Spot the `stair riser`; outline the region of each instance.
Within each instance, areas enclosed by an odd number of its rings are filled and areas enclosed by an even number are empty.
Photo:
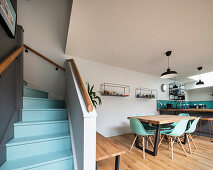
[[[65,108],[65,103],[64,101],[52,100],[44,100],[40,99],[42,100],[36,99],[38,100],[33,99],[29,99],[25,98],[23,100],[23,108],[26,109],[44,109],[59,108]]]
[[[71,148],[70,139],[70,137],[68,137],[61,139],[57,139],[46,141],[37,142],[37,143],[24,144],[13,146],[11,146],[7,147],[7,160],[11,160],[23,158],[27,157],[34,156],[51,152],[55,152],[64,150],[69,149]]]
[[[25,121],[43,121],[48,120],[46,121],[57,120],[66,120],[68,119],[67,110],[52,110],[54,111],[46,110],[23,110],[22,115],[22,120]]]
[[[45,123],[41,124],[35,124],[20,126],[22,125],[15,125],[14,128],[14,136],[15,138],[24,137],[43,135],[52,134],[65,133],[69,133],[69,127],[68,122],[61,122],[59,123],[53,123],[49,124]]]
[[[35,170],[74,170],[74,168],[73,159],[69,159],[59,162],[54,163],[43,166],[37,167],[32,169]]]
[[[26,87],[25,86],[23,90],[24,92],[24,97],[28,97],[41,98],[48,98],[48,93],[40,91],[34,90],[35,89],[30,89]]]

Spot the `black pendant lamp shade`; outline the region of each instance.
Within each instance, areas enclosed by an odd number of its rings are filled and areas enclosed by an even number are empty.
[[[178,89],[178,86],[175,84],[174,83],[173,89]]]
[[[197,86],[202,85],[204,85],[204,83],[205,82],[201,81],[201,77],[200,72],[202,69],[202,67],[198,67],[199,75],[199,80],[196,84]]]
[[[168,58],[168,67],[167,71],[161,74],[161,78],[164,79],[172,78],[177,76],[178,75],[176,71],[171,71],[169,67],[169,56],[171,55],[172,51],[168,51],[165,53]]]

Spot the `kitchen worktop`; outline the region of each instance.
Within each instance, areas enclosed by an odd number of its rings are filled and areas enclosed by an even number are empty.
[[[158,111],[166,111],[177,112],[175,111],[180,112],[208,112],[213,113],[213,109],[158,109]]]

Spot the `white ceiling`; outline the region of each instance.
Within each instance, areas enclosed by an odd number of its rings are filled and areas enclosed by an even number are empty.
[[[66,49],[66,54],[99,62],[150,74],[158,76],[167,69],[167,59],[164,54],[168,50],[172,50],[171,60],[171,69],[175,70],[178,72],[181,79],[197,74],[196,68],[203,65],[203,72],[213,71],[213,0],[88,0],[74,0],[73,5]]]

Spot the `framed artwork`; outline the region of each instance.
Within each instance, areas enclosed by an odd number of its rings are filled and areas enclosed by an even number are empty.
[[[10,37],[14,38],[15,36],[16,27],[16,23],[17,15],[15,10],[10,0],[0,0],[0,22],[6,31],[9,36]]]

